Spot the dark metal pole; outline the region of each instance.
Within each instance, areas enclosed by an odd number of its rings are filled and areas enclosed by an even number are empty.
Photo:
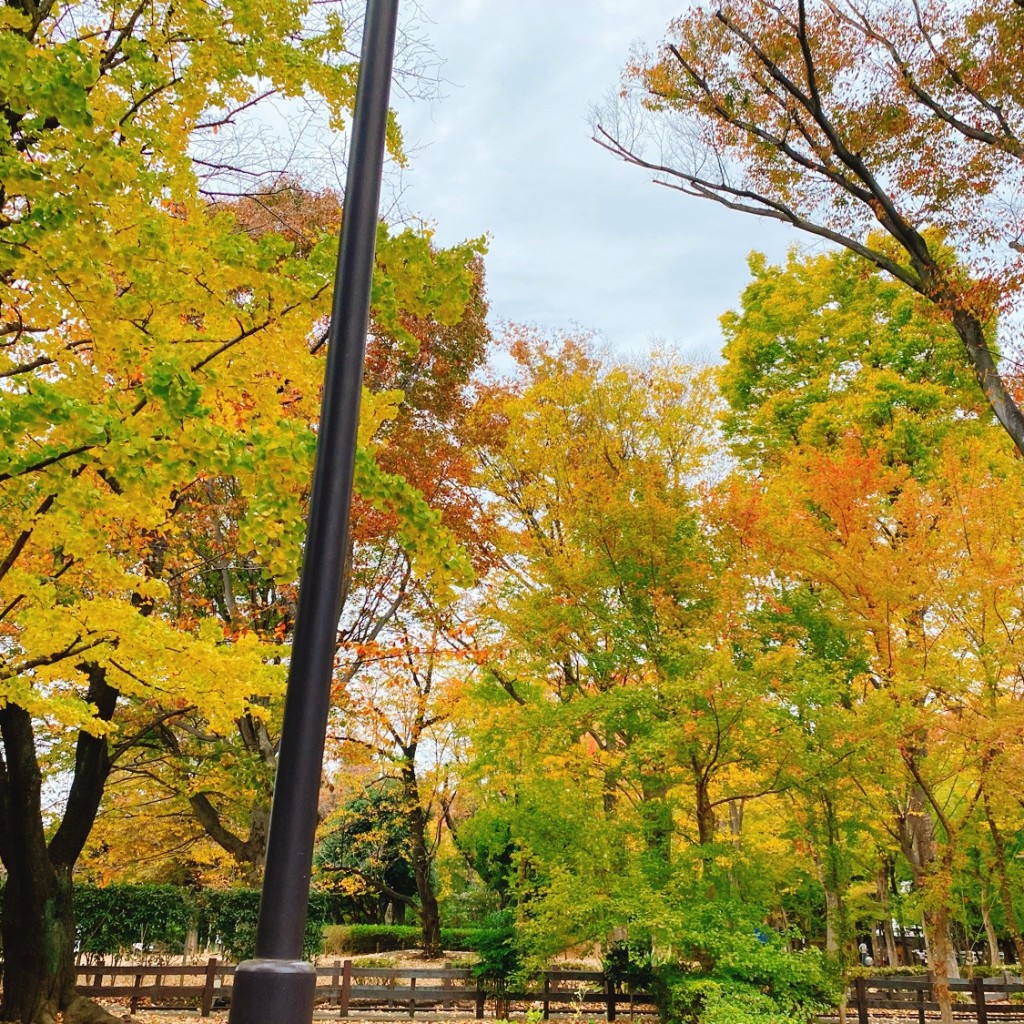
[[[398,0],[368,0],[351,142],[314,477],[271,820],[254,958],[236,968],[229,1024],[310,1024],[317,976],[302,954],[325,738],[336,645],[353,478],[359,410],[398,5]]]

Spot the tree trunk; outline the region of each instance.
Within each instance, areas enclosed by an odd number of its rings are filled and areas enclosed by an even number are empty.
[[[106,739],[80,733],[76,750],[75,768],[62,822],[47,844],[42,815],[42,781],[31,717],[24,709],[9,703],[0,709],[0,857],[8,873],[0,918],[4,948],[2,1020],[34,1024],[52,1024],[60,1013],[67,1024],[116,1024],[117,1019],[94,1003],[76,994],[74,952],[75,930],[72,900],[72,871],[94,821],[110,764]],[[96,666],[84,666],[90,677],[89,699],[98,709],[97,718],[109,722],[118,694],[106,684],[104,671]]]
[[[844,894],[846,890],[848,876],[840,843],[840,832],[832,798],[826,791],[817,793],[817,801],[822,811],[821,827],[816,824],[812,831],[811,850],[820,883],[825,894],[825,911],[826,951],[836,956],[841,966],[845,968],[848,963],[846,945],[849,938],[849,931]],[[822,826],[824,834],[818,839]]]
[[[695,768],[695,782],[696,814],[699,845],[704,846],[712,844],[716,839],[717,821],[711,798],[708,781],[704,773],[697,774]]]
[[[742,847],[742,830],[745,805],[745,801],[743,798],[728,800],[729,825],[733,846],[738,852]]]
[[[986,937],[987,947],[987,963],[994,968],[1000,965],[998,938],[992,920],[990,911],[988,887],[980,878],[981,884],[980,903],[982,919]]]
[[[913,873],[915,886],[923,890],[928,907],[923,913],[923,924],[926,940],[929,970],[932,974],[935,999],[939,1003],[942,1024],[953,1024],[949,979],[960,978],[951,936],[947,893],[936,869],[937,854],[934,819],[926,803],[926,793],[916,781],[911,787],[909,803],[897,819],[901,848]],[[952,837],[947,836],[941,866],[948,871],[952,860]]]
[[[74,920],[71,902],[71,881],[69,875],[55,873],[47,858],[12,866],[4,889],[2,915],[4,942],[4,990],[3,1019],[19,1021],[48,1021],[68,1005],[74,997]]]
[[[953,1024],[952,1000],[949,985],[949,980],[959,978],[959,971],[951,938],[949,915],[946,905],[941,905],[933,909],[925,910],[923,917],[923,926],[926,934],[929,970],[932,976],[935,999],[939,1004],[941,1024]]]
[[[987,790],[983,794],[983,806],[995,853],[995,869],[1001,905],[1003,909],[1006,927],[1012,939],[1018,964],[1024,965],[1024,937],[1021,933],[1014,907],[1007,870],[1007,853],[1004,839],[993,815]]]
[[[671,804],[667,798],[669,788],[663,774],[643,773],[640,778],[642,799],[638,807],[644,850],[642,864],[643,870],[651,885],[658,887],[664,884],[670,876],[672,859],[673,817]]]
[[[887,965],[891,967],[898,966],[900,962],[892,923],[889,895],[889,879],[890,863],[887,858],[882,858],[876,878],[876,889],[883,917],[881,924],[886,953]]]
[[[406,801],[410,835],[410,853],[419,899],[423,949],[425,956],[438,956],[442,953],[438,902],[433,892],[431,875],[432,859],[426,836],[427,830],[427,820],[419,798],[418,783],[414,767],[408,762],[402,771],[404,796]]]
[[[1024,454],[1024,416],[1000,373],[994,356],[985,338],[984,326],[972,312],[961,307],[953,309],[952,322],[964,345],[974,376],[998,421],[1012,440],[1018,451]],[[941,308],[950,294],[947,288],[937,296],[931,296]]]

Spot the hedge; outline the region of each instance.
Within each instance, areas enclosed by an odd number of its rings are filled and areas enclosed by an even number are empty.
[[[422,933],[418,927],[410,926],[347,925],[328,925],[324,931],[324,951],[329,954],[368,954],[394,951],[418,947],[421,943]],[[481,930],[464,928],[441,928],[441,945],[445,950],[477,951]]]
[[[259,890],[239,889],[210,889],[192,890],[170,885],[136,885],[117,884],[104,887],[75,885],[74,902],[78,943],[82,952],[107,955],[127,952],[137,944],[163,952],[177,953],[182,951],[189,928],[196,928],[201,945],[217,945],[231,958],[240,960],[253,956],[260,895]],[[303,953],[310,956],[322,951],[323,925],[340,919],[344,911],[344,898],[332,892],[312,891],[310,897]]]

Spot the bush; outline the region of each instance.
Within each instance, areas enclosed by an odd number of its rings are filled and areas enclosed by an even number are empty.
[[[634,992],[649,992],[654,984],[654,969],[651,944],[647,942],[616,941],[610,945],[602,960],[602,967],[606,978],[620,987],[625,987]]]
[[[339,925],[329,925],[324,928],[324,951],[328,954],[347,954],[358,955],[393,951],[419,947],[422,943],[422,933],[418,927],[393,925],[386,926],[376,925],[343,924]],[[441,928],[441,945],[446,950],[476,951],[481,929],[457,928],[449,929]]]
[[[792,1024],[796,1021],[810,1019],[808,1015],[793,1016],[790,1011],[779,1005],[771,996],[753,985],[731,981],[727,983],[709,976],[683,976],[671,986],[671,999],[662,1010],[664,1020],[670,1022],[698,1022],[702,1024]]]
[[[441,945],[446,950],[468,951],[473,952],[478,951],[483,929],[479,928],[441,928]]]
[[[124,954],[137,944],[160,952],[177,953],[182,951],[189,928],[196,928],[201,945],[219,945],[226,956],[239,960],[253,956],[260,895],[259,890],[239,889],[212,889],[192,890],[169,885],[115,885],[103,887],[76,885],[74,891],[77,939],[82,952],[107,955]],[[331,892],[314,891],[310,897],[304,944],[304,955],[311,956],[321,952],[323,925],[337,910],[337,900]]]
[[[478,933],[476,950],[480,960],[471,968],[475,978],[500,997],[513,988],[523,970],[524,965],[512,914],[506,910],[490,915],[484,928]]]
[[[244,889],[204,889],[196,896],[199,941],[208,945],[218,945],[229,958],[239,961],[251,958],[255,953],[255,943],[260,897],[260,890]],[[303,944],[303,955],[311,958],[323,950],[323,918],[327,905],[327,894],[314,892],[310,894]]]
[[[927,975],[928,969],[926,965],[920,964],[910,964],[901,966],[856,966],[848,969],[847,976],[851,978],[860,977],[918,977]]]
[[[329,954],[368,954],[401,950],[417,946],[421,940],[421,931],[418,927],[393,925],[389,926],[350,924],[343,925],[331,925],[324,929],[324,950]]]
[[[1002,965],[996,965],[978,964],[964,968],[967,977],[987,978],[1001,978],[1005,975],[1012,976],[1019,976],[1021,972],[1020,965],[1013,963]]]
[[[171,885],[115,885],[105,887],[75,886],[73,897],[77,935],[80,951],[97,954],[113,954],[127,952],[137,944],[163,952],[178,952],[183,948],[188,931],[195,915],[194,902],[190,891]]]
[[[791,954],[776,944],[753,940],[749,943],[736,945],[708,969],[701,970],[673,964],[660,965],[655,968],[654,994],[666,1024],[800,1024],[832,1010],[842,997],[843,986],[837,971],[817,948]]]

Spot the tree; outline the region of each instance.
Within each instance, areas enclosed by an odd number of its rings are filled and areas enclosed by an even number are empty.
[[[984,403],[959,353],[960,342],[951,326],[929,303],[851,253],[840,251],[812,255],[793,249],[782,266],[771,265],[757,252],[749,257],[751,279],[741,295],[740,308],[722,316],[725,363],[717,379],[729,407],[723,426],[732,448],[752,470],[774,467],[798,446],[824,451],[840,445],[852,431],[883,451],[888,462],[910,466],[917,476],[931,473],[936,452],[952,429],[961,437],[984,431]]]
[[[329,736],[340,750],[355,748],[371,758],[371,766],[395,801],[394,808],[403,816],[407,859],[414,875],[416,898],[392,888],[387,890],[394,899],[415,907],[420,918],[424,953],[432,957],[441,954],[440,915],[434,880],[434,863],[446,816],[445,811],[453,798],[452,720],[467,669],[462,653],[445,635],[438,623],[420,632],[405,614],[398,617],[382,641],[360,645],[355,653],[365,666],[360,673],[351,675],[343,689],[339,686],[338,703]],[[383,876],[369,877],[353,868],[352,872],[379,886]],[[427,618],[421,606],[420,621]]]
[[[5,400],[0,408],[0,610],[3,666],[0,670],[0,856],[8,873],[2,915],[5,955],[2,1018],[30,1024],[109,1017],[74,991],[71,879],[114,763],[161,726],[199,708],[212,731],[225,734],[247,715],[258,721],[283,682],[275,651],[246,630],[228,633],[208,616],[179,617],[170,565],[181,552],[178,530],[185,510],[207,481],[234,480],[249,497],[238,531],[275,581],[293,580],[302,533],[299,502],[312,456],[321,360],[310,347],[330,296],[336,242],[325,234],[300,247],[280,235],[240,231],[237,212],[211,207],[200,180],[212,161],[193,159],[192,143],[205,133],[214,139],[269,89],[320,97],[339,125],[352,98],[356,70],[346,54],[344,21],[337,11],[288,2],[268,12],[242,0],[229,9],[172,5],[8,3],[0,15],[0,326]],[[377,317],[399,333],[407,314],[456,320],[469,297],[474,244],[435,255],[423,234],[380,228]],[[382,469],[372,454],[372,435],[397,404],[396,396],[367,394],[357,486],[369,503],[395,517],[403,541],[441,574],[466,568],[456,546],[412,486]],[[44,816],[41,759],[69,771],[68,797],[59,820]],[[389,144],[401,152],[395,126]]]
[[[378,784],[361,795],[349,800],[330,817],[329,830],[318,845],[314,861],[315,867],[353,899],[370,899],[370,913],[379,923],[384,923],[386,906],[398,907],[400,924],[405,906],[412,903],[417,893],[417,882],[410,858],[408,819],[401,792],[390,786]]]
[[[167,835],[167,867],[177,868],[184,843],[219,876],[224,870],[255,886],[262,874],[278,740],[278,704],[274,702],[260,718],[241,717],[233,736],[210,733],[199,712],[167,723],[116,768],[113,780],[123,797],[106,808],[107,823],[98,838],[101,861],[134,866],[136,859],[118,856],[118,836],[131,834],[117,824],[160,809],[160,820],[175,826]],[[366,387],[376,395],[401,397],[375,435],[375,457],[380,467],[415,488],[449,534],[460,542],[476,566],[485,560],[486,519],[467,499],[468,460],[459,441],[469,406],[468,379],[485,357],[490,336],[486,327],[482,267],[476,264],[470,296],[456,324],[437,319],[445,310],[403,311],[401,335],[378,316],[372,320]],[[255,495],[231,478],[205,482],[182,512],[181,548],[175,559],[176,597],[183,618],[214,616],[226,631],[252,630],[269,643],[289,643],[295,610],[295,579],[272,575],[243,532],[248,508]],[[351,653],[371,646],[413,599],[416,586],[429,586],[430,560],[423,571],[399,516],[357,494],[354,505],[348,595],[338,638],[342,664],[337,681],[340,687],[361,670],[366,658]],[[329,197],[291,189],[259,204],[255,212],[300,239],[335,227],[340,205]],[[265,234],[268,226],[251,211],[245,218],[250,234]],[[144,870],[151,873],[161,858],[158,845]],[[205,845],[208,839],[225,851],[227,864]],[[297,397],[289,386],[289,403]]]
[[[1024,418],[999,362],[1004,351],[995,338],[996,315],[1016,308],[1024,271],[1019,218],[1009,198],[1019,192],[1024,163],[1021,81],[1015,54],[1024,36],[1024,8],[1013,0],[958,2],[947,0],[878,4],[865,0],[732,0],[700,4],[671,25],[669,39],[659,56],[637,55],[626,69],[627,91],[635,88],[664,142],[663,152],[647,155],[643,130],[612,111],[596,129],[596,141],[625,160],[655,173],[658,183],[741,212],[780,221],[854,252],[933,304],[959,336],[964,359],[993,413],[1019,450],[1024,451]]]
[[[958,976],[953,940],[954,878],[989,785],[987,764],[1001,755],[1017,727],[1016,694],[1021,653],[1019,629],[1024,600],[1020,584],[1020,482],[1014,461],[992,456],[977,444],[957,447],[951,438],[943,449],[934,479],[915,481],[905,467],[885,467],[877,451],[866,451],[852,438],[842,448],[825,454],[796,451],[766,487],[763,548],[776,553],[778,571],[827,591],[841,605],[850,627],[863,636],[868,670],[857,679],[853,707],[862,732],[874,738],[862,751],[861,773],[868,779],[882,820],[909,867],[929,944],[929,963],[946,1020],[952,1019],[947,979]]]
[[[742,544],[719,526],[708,502],[708,485],[721,471],[714,429],[717,402],[709,371],[687,367],[665,352],[640,367],[603,360],[578,338],[550,345],[526,332],[515,332],[510,347],[522,370],[515,378],[482,388],[477,414],[480,484],[507,531],[499,544],[503,558],[488,580],[487,604],[468,613],[479,625],[471,650],[483,669],[472,691],[476,706],[469,774],[480,781],[474,805],[490,831],[503,819],[515,844],[513,887],[522,923],[540,953],[627,927],[675,945],[699,896],[739,928],[768,915],[779,893],[758,880],[767,874],[758,841],[741,842],[743,811],[785,786],[787,751],[769,737],[785,727],[784,707],[768,685],[780,666],[777,652],[752,652],[747,622],[752,590]],[[713,958],[714,928],[703,951]]]
[[[781,609],[769,610],[783,636],[810,610],[857,650],[847,688],[835,691],[844,709],[823,706],[815,717],[814,740],[835,746],[844,732],[875,736],[876,742],[862,746],[853,763],[855,783],[878,815],[872,837],[887,861],[901,855],[915,884],[915,901],[930,939],[930,966],[937,977],[957,976],[953,950],[954,878],[988,791],[985,765],[994,749],[977,743],[960,718],[965,713],[1005,737],[1014,683],[1018,589],[1013,582],[1018,478],[1012,450],[983,426],[963,368],[952,356],[950,328],[927,304],[851,255],[840,252],[811,257],[792,253],[785,267],[768,267],[760,257],[752,259],[753,281],[744,293],[741,311],[722,318],[729,338],[722,386],[731,406],[726,426],[755,479],[750,486],[735,484],[734,494],[744,496],[732,516],[750,524],[752,542],[766,560],[759,574],[776,581]],[[882,756],[876,739],[884,733],[890,737],[881,749],[899,751],[899,759]]]

